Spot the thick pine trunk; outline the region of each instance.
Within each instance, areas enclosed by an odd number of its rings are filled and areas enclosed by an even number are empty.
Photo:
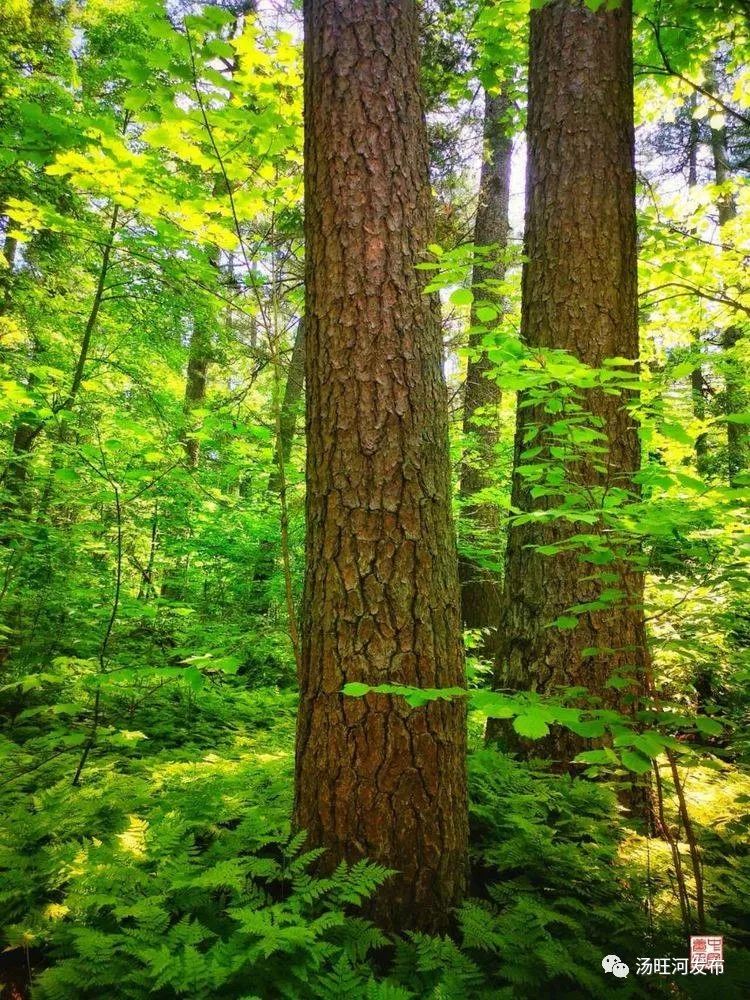
[[[464,890],[467,842],[465,707],[457,702],[434,702],[414,710],[391,696],[342,697],[346,682],[387,683],[440,687],[463,683],[457,562],[451,515],[446,401],[437,303],[424,295],[422,273],[414,269],[430,239],[431,211],[424,118],[419,87],[417,24],[413,0],[305,0],[306,137],[306,220],[307,550],[297,746],[295,823],[308,831],[310,845],[325,847],[324,867],[368,857],[398,871],[373,902],[373,916],[384,927],[444,929]]]
[[[460,493],[467,502],[464,507],[465,533],[468,544],[487,547],[499,544],[502,523],[500,510],[497,505],[485,502],[470,503],[472,497],[492,484],[491,475],[499,433],[499,411],[501,392],[497,382],[488,376],[491,364],[485,351],[469,360],[465,382],[463,428],[473,439],[472,456],[461,467]],[[480,286],[491,279],[503,279],[505,267],[501,252],[506,248],[509,228],[508,219],[512,142],[507,133],[508,102],[503,94],[485,96],[483,154],[474,240],[476,246],[497,246],[497,260],[493,266],[474,266],[475,299],[494,300],[501,311],[502,303],[492,290]],[[466,554],[459,561],[462,619],[467,628],[492,630],[482,645],[482,652],[492,659],[496,651],[496,631],[501,613],[502,579],[499,573],[481,566],[478,560]],[[482,333],[470,337],[470,348],[479,349]],[[476,313],[472,310],[472,326],[478,325]]]
[[[635,192],[630,1],[626,0],[615,10],[590,11],[581,0],[555,0],[531,14],[528,133],[526,265],[524,269],[522,331],[529,346],[567,349],[588,365],[599,366],[609,357],[638,358]],[[617,607],[581,615],[573,631],[548,626],[573,606],[597,599],[604,584],[592,578],[597,568],[581,560],[579,551],[544,556],[529,546],[553,544],[588,528],[558,520],[542,525],[533,522],[513,527],[509,534],[505,588],[505,609],[496,682],[499,687],[552,692],[557,686],[582,685],[611,703],[607,677],[632,664],[643,675],[647,659],[643,610],[643,578],[626,563],[605,566],[617,579],[607,584],[628,595]],[[595,392],[588,395],[585,406],[601,420],[608,439],[607,476],[578,467],[569,474],[590,477],[591,484],[629,489],[640,462],[639,439],[622,397]],[[584,747],[582,739],[558,729],[547,738],[527,747],[564,765]],[[543,428],[535,444],[544,442],[544,429],[557,419],[536,406],[518,408],[514,468],[523,464],[524,432],[531,424]],[[554,506],[556,501],[531,497],[531,485],[516,473],[513,480],[512,505],[523,512]],[[584,655],[585,649],[602,650],[598,655]]]

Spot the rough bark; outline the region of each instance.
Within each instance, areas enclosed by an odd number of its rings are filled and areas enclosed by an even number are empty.
[[[531,13],[528,128],[526,257],[523,279],[522,333],[530,346],[567,349],[588,365],[599,367],[609,357],[638,358],[635,186],[632,92],[631,5],[625,1],[615,10],[589,11],[580,0],[556,0]],[[614,608],[582,614],[574,631],[549,626],[572,606],[597,599],[603,584],[591,579],[597,570],[574,550],[546,556],[529,547],[558,543],[582,529],[558,519],[543,525],[533,522],[510,529],[506,561],[504,619],[496,679],[497,687],[552,693],[558,686],[581,685],[612,703],[607,677],[630,664],[644,674],[647,660],[642,602],[643,578],[628,563],[607,565],[627,598]],[[602,419],[608,449],[606,478],[590,467],[569,470],[570,476],[589,478],[589,483],[633,489],[632,476],[640,466],[639,439],[622,397],[593,392],[585,400],[589,412]],[[560,728],[544,740],[522,746],[565,766],[586,742]],[[539,407],[518,405],[514,468],[520,466],[526,428],[538,426],[544,442],[544,428],[557,419]],[[531,497],[531,485],[515,472],[511,505],[523,513],[555,506],[555,499]],[[596,656],[583,655],[586,648],[603,650]]]
[[[422,273],[414,269],[430,239],[431,213],[425,129],[419,83],[417,24],[413,0],[305,0],[306,246],[307,550],[297,743],[295,823],[308,831],[310,844],[325,847],[324,867],[368,857],[399,872],[376,894],[372,915],[385,928],[444,929],[464,890],[467,843],[465,707],[455,701],[434,702],[414,710],[392,696],[343,697],[340,690],[348,682],[393,683],[435,687],[462,684],[463,674],[456,551],[451,516],[446,393],[442,369],[440,327],[436,301],[424,295]]]
[[[492,484],[491,475],[499,433],[498,414],[502,394],[497,382],[487,376],[492,364],[484,351],[469,359],[464,390],[463,430],[473,438],[472,457],[461,465],[460,494],[467,502],[463,509],[468,543],[486,547],[499,543],[502,522],[500,509],[494,504],[483,502],[471,503],[469,499]],[[475,265],[473,276],[475,299],[492,300],[502,309],[499,297],[491,288],[481,287],[490,279],[502,279],[505,268],[501,252],[506,248],[509,228],[508,213],[512,144],[507,132],[508,100],[503,94],[489,95],[485,97],[483,151],[474,242],[479,247],[494,245],[498,251],[494,266]],[[491,630],[480,648],[484,655],[493,659],[496,652],[496,632],[501,612],[502,578],[499,572],[486,568],[468,554],[459,560],[462,620],[467,628]],[[478,351],[483,334],[473,334],[468,345]],[[473,308],[471,320],[472,326],[477,326],[479,321]]]

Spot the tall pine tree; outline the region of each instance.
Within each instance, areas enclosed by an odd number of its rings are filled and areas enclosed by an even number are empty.
[[[565,350],[597,369],[608,358],[638,359],[637,287],[631,2],[625,0],[615,9],[592,10],[581,0],[554,0],[531,13],[525,269],[523,274],[522,335],[532,348]],[[594,695],[612,695],[606,681],[616,671],[634,667],[642,676],[646,663],[642,575],[625,560],[607,566],[609,589],[622,592],[617,605],[580,614],[572,631],[551,624],[577,606],[597,601],[603,586],[592,563],[582,560],[580,549],[566,548],[552,555],[539,553],[537,546],[558,546],[581,530],[580,525],[559,519],[531,519],[510,529],[507,553],[503,624],[497,675],[498,686],[549,692],[561,687],[583,685]],[[639,437],[624,395],[593,390],[587,393],[584,406],[606,437],[603,475],[594,462],[569,465],[565,473],[580,486],[634,492],[633,477],[640,467]],[[552,440],[548,428],[560,418],[521,394],[517,416],[512,506],[523,513],[553,508],[560,499],[536,494],[531,481],[518,472],[532,431],[546,458]],[[564,766],[582,747],[580,738],[560,729],[532,749]]]
[[[309,844],[326,848],[323,865],[369,857],[397,871],[374,902],[374,916],[384,927],[444,929],[464,889],[467,842],[465,708],[455,702],[436,702],[414,709],[392,696],[345,697],[340,693],[346,682],[410,684],[430,688],[463,683],[457,561],[452,522],[446,400],[437,302],[423,295],[424,281],[416,267],[431,236],[431,206],[425,126],[420,92],[417,23],[414,0],[305,0],[306,249],[307,551],[297,747],[295,820],[309,834]]]

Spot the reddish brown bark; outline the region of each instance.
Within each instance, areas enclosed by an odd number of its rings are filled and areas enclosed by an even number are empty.
[[[305,0],[306,137],[306,219],[307,551],[297,747],[295,822],[309,832],[309,844],[325,846],[324,866],[368,857],[398,871],[373,901],[373,916],[386,928],[444,929],[464,890],[467,846],[465,707],[455,702],[434,702],[414,710],[391,696],[342,697],[340,691],[348,681],[441,687],[463,683],[456,551],[451,518],[446,395],[441,363],[441,336],[436,302],[423,294],[422,272],[414,270],[430,238],[431,212],[424,119],[419,84],[417,25],[413,0]]]
[[[503,94],[486,96],[483,135],[483,154],[474,240],[476,247],[496,246],[495,262],[490,266],[476,264],[473,275],[476,300],[490,300],[502,309],[499,297],[486,282],[503,278],[505,270],[503,252],[507,245],[512,142],[507,131],[508,100]],[[471,459],[463,462],[461,470],[460,493],[467,501],[493,483],[491,471],[496,461],[495,451],[499,437],[499,410],[501,394],[498,382],[487,375],[492,366],[486,352],[482,351],[468,361],[464,392],[463,430],[473,438]],[[491,630],[482,645],[483,654],[493,659],[496,650],[496,634],[501,612],[502,578],[500,573],[482,566],[479,560],[467,554],[459,560],[462,620],[467,628]],[[464,542],[488,550],[500,543],[502,516],[497,504],[478,501],[464,505]],[[470,336],[469,345],[478,351],[483,333]],[[480,325],[474,309],[472,309],[472,326]]]
[[[592,12],[579,0],[556,0],[531,13],[528,132],[526,265],[523,280],[522,331],[528,345],[566,349],[591,366],[599,367],[607,357],[638,359],[636,242],[632,88],[631,4],[624,1],[617,9]],[[647,655],[642,605],[643,577],[627,562],[606,566],[617,578],[608,584],[627,595],[615,608],[582,614],[573,631],[548,626],[572,606],[596,600],[603,587],[592,564],[582,561],[577,551],[545,556],[529,547],[559,542],[577,532],[596,530],[559,521],[514,526],[509,534],[505,590],[505,611],[497,686],[551,692],[559,686],[582,685],[611,702],[613,693],[605,686],[610,675],[631,665],[643,674]],[[640,450],[636,428],[621,396],[592,392],[585,402],[607,435],[606,477],[587,466],[567,470],[579,482],[633,490],[632,476],[640,467]],[[524,434],[532,425],[542,428],[536,444],[547,442],[544,429],[557,419],[536,406],[518,408],[514,467],[523,464]],[[530,748],[565,764],[583,747],[580,738],[560,729]],[[515,473],[511,504],[522,512],[555,506],[558,500],[531,497],[530,483]],[[584,656],[586,648],[602,650],[597,656]]]

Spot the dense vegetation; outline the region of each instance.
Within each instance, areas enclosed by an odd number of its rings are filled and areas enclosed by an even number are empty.
[[[11,998],[499,998],[750,995],[750,533],[750,285],[747,274],[750,159],[750,6],[741,0],[347,0],[221,0],[0,0],[0,996]],[[724,969],[701,975],[637,971],[638,958],[688,957],[690,934],[724,935]],[[631,966],[623,980],[601,969],[611,953]]]

